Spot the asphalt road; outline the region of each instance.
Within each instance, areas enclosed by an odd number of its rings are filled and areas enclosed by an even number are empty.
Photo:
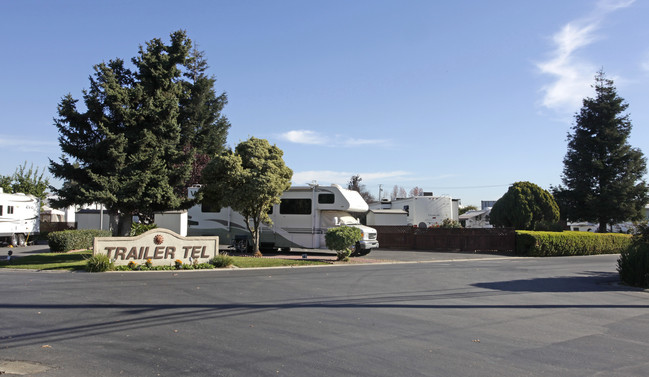
[[[615,269],[617,255],[583,257],[533,258],[481,257],[398,263],[272,269],[89,274],[84,273],[0,271],[0,371],[38,376],[500,376],[649,376],[649,292],[619,285]]]

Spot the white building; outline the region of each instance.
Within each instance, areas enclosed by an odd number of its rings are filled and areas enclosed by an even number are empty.
[[[463,227],[468,228],[494,228],[490,223],[489,215],[490,215],[491,208],[486,208],[488,209],[467,211],[467,212],[459,216],[459,220]]]
[[[424,228],[440,226],[445,219],[449,219],[459,221],[459,199],[453,199],[447,196],[437,197],[432,196],[432,193],[426,192],[421,196],[405,198],[400,198],[393,200],[384,199],[379,203],[370,204],[370,210],[398,210],[406,212],[406,225],[415,226]],[[385,225],[376,223],[375,225]]]

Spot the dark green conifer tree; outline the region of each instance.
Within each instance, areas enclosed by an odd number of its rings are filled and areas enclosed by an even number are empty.
[[[612,80],[606,78],[603,71],[599,71],[595,78],[595,98],[584,98],[581,110],[575,117],[576,122],[568,136],[568,151],[564,159],[564,166],[562,180],[564,185],[552,189],[562,210],[562,217],[572,221],[591,221],[599,223],[599,232],[607,232],[607,225],[624,221],[640,219],[647,200],[648,189],[644,177],[646,173],[646,160],[641,151],[628,145],[628,140],[632,127],[629,115],[625,113],[629,105],[618,95]]]
[[[220,113],[222,107],[209,106],[198,102],[190,109],[191,97],[199,92],[194,83],[185,81],[185,73],[193,69],[192,42],[182,30],[171,34],[171,43],[167,45],[155,38],[139,48],[139,55],[132,59],[133,69],[127,68],[121,58],[98,64],[90,81],[90,87],[83,95],[86,111],[77,110],[77,100],[68,95],[64,97],[58,107],[59,117],[54,120],[60,134],[59,141],[63,154],[59,162],[50,161],[50,170],[54,176],[66,180],[64,187],[53,190],[59,197],[55,204],[61,206],[89,203],[103,203],[111,215],[111,223],[114,235],[127,235],[130,230],[130,221],[133,215],[138,215],[143,219],[150,219],[155,211],[186,208],[193,203],[182,194],[189,178],[194,160],[199,124],[201,129],[219,128],[219,133],[227,134],[228,122]],[[212,79],[201,87],[204,97],[215,97]],[[223,148],[225,136],[214,142]]]

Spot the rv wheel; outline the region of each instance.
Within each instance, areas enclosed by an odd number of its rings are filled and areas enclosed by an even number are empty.
[[[240,253],[242,253],[246,252],[248,247],[247,240],[243,239],[236,241],[235,245],[235,249]]]
[[[366,255],[370,253],[371,249],[362,249],[359,242],[358,241],[355,245],[355,247],[353,253],[350,255],[354,257],[362,256]]]
[[[24,234],[18,234],[18,245],[21,246],[25,246],[26,241],[25,236]]]
[[[13,233],[11,237],[11,245],[14,247],[18,246],[19,242],[18,238],[18,234]]]
[[[361,255],[362,250],[359,242],[357,242],[354,247],[354,251],[351,254],[352,257],[356,257]]]

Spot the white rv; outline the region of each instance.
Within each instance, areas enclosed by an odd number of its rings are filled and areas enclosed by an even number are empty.
[[[30,195],[20,194],[5,194],[0,188],[0,239],[14,246],[24,246],[29,236],[39,233],[40,221],[40,204],[38,199]]]
[[[273,222],[272,226],[261,225],[260,243],[263,248],[277,248],[288,250],[292,247],[303,248],[326,248],[325,233],[329,228],[337,226],[350,226],[358,228],[363,232],[363,238],[356,246],[356,252],[361,255],[369,253],[371,249],[379,247],[376,230],[360,224],[350,213],[364,213],[368,211],[368,206],[358,192],[344,189],[338,185],[324,186],[314,185],[301,187],[291,187],[281,196],[281,203],[273,206],[269,214]],[[249,239],[249,234],[243,216],[229,208],[211,208],[203,203],[188,209],[188,236],[215,235],[221,237],[221,244],[229,244],[234,241]],[[200,187],[189,187],[189,196],[193,198]]]
[[[459,220],[459,200],[447,196],[435,197],[430,193],[424,193],[424,196],[417,196],[406,198],[399,198],[392,201],[385,199],[373,209],[382,210],[393,210],[391,211],[401,210],[406,212],[406,225],[424,228],[440,226],[446,218],[457,221]],[[376,223],[372,224],[368,222],[369,225],[390,225],[388,224]]]

